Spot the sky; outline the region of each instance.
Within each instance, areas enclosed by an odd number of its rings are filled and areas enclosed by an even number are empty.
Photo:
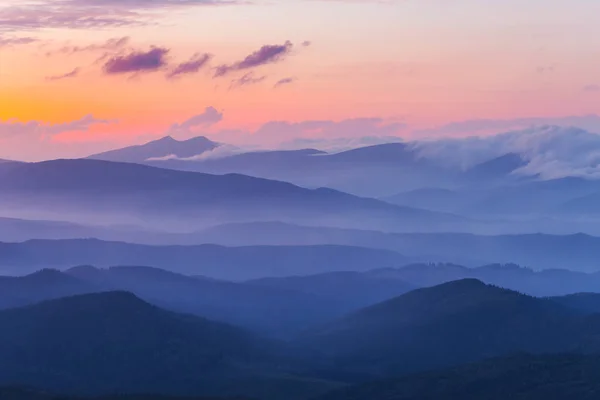
[[[218,141],[252,148],[353,143],[491,134],[533,124],[572,124],[600,133],[600,26],[600,2],[594,0],[136,0],[0,0],[0,158],[34,161],[60,157],[76,157],[172,135],[180,140],[202,134]]]

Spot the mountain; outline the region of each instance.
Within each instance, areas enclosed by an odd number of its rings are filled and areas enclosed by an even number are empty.
[[[418,289],[401,296],[359,311],[308,334],[299,342],[308,348],[328,354],[337,365],[345,365],[348,369],[360,371],[378,376],[418,371],[476,361],[486,358],[506,355],[518,352],[543,353],[559,353],[581,350],[592,352],[600,350],[595,338],[600,329],[600,316],[582,317],[577,313],[550,300],[531,297],[516,292],[488,285],[476,280],[469,279],[443,284],[432,288]]]
[[[3,327],[0,337],[0,384],[40,387],[52,392],[79,395],[96,395],[120,393],[151,393],[169,395],[241,395],[268,399],[279,398],[294,398],[295,392],[308,391],[317,394],[331,386],[292,375],[280,358],[277,344],[261,339],[234,327],[187,315],[169,312],[153,306],[126,292],[111,292],[64,298],[28,307],[0,312],[0,322]]]
[[[475,399],[500,400],[511,399],[534,400],[562,400],[566,399],[589,400],[597,399],[600,388],[600,358],[596,356],[568,355],[545,355],[539,356],[523,354],[509,357],[489,360],[445,370],[405,376],[393,379],[374,382],[339,390],[318,398],[320,400],[356,400],[375,399],[398,400],[442,400]]]
[[[238,173],[264,178],[287,181],[301,186],[313,188],[328,187],[361,196],[376,197],[391,195],[402,190],[415,189],[434,184],[452,184],[459,171],[439,166],[434,162],[423,158],[409,145],[401,143],[390,143],[360,148],[332,154],[320,152],[316,150],[282,151],[248,153],[213,159],[183,161],[179,160],[153,161],[151,165],[179,170],[219,174]]]
[[[584,314],[600,314],[600,294],[596,293],[575,293],[567,295],[558,297],[551,297],[550,299],[558,303]]]
[[[520,154],[512,153],[508,153],[504,155],[484,162],[476,165],[466,170],[465,175],[466,180],[479,182],[484,181],[488,181],[509,178],[513,172],[527,165],[528,163]]]
[[[596,273],[589,274],[567,270],[552,270],[536,271],[514,264],[492,264],[474,268],[469,268],[454,264],[444,263],[432,264],[416,263],[397,268],[375,270],[364,273],[379,279],[398,280],[419,287],[427,287],[462,279],[475,279],[497,286],[536,296],[557,296],[582,292],[594,292],[600,289],[600,274]]]
[[[237,325],[269,336],[286,337],[365,306],[370,303],[357,303],[352,297],[344,298],[321,297],[318,293],[307,293],[283,287],[253,285],[214,280],[203,277],[191,277],[147,267],[117,267],[106,269],[99,269],[91,267],[77,267],[66,271],[66,275],[105,290],[122,290],[130,292],[149,302],[170,310],[192,314]]]
[[[64,269],[79,265],[93,265],[99,267],[122,266],[150,266],[190,275],[203,275],[214,278],[230,280],[245,280],[272,277],[340,271],[364,271],[377,267],[397,267],[406,263],[406,258],[399,254],[391,251],[356,247],[328,245],[320,246],[268,246],[226,247],[215,245],[181,246],[152,246],[84,239],[85,240],[60,240],[56,241],[34,240],[22,243],[0,243],[0,269],[12,274],[20,275],[43,268]]]
[[[227,224],[203,230],[194,234],[197,240],[231,246],[256,245],[304,245],[329,244],[355,246],[392,250],[404,255],[414,262],[439,262],[459,264],[473,267],[488,264],[519,264],[536,270],[561,269],[583,272],[598,272],[600,265],[600,237],[583,234],[553,235],[543,234],[479,235],[460,233],[406,233],[398,234],[359,229],[344,229],[321,227],[316,227],[274,222],[257,222],[244,224]]]
[[[32,274],[21,277],[0,277],[0,309],[11,308],[28,305],[39,302],[58,298],[97,291],[98,287],[73,277],[54,270],[42,270]]]
[[[200,155],[206,152],[211,151],[220,146],[220,144],[211,141],[204,137],[197,137],[187,140],[181,141],[177,140],[170,136],[141,145],[128,147],[93,155],[88,157],[90,159],[118,162],[135,163],[142,163],[158,159],[171,157],[180,158],[189,158]]]
[[[416,287],[396,279],[379,278],[368,273],[350,272],[334,272],[324,274],[277,278],[266,278],[250,281],[245,283],[252,285],[304,293],[323,299],[323,304],[343,304],[347,313],[400,295],[415,289]]]
[[[322,225],[354,227],[360,226],[388,230],[414,230],[418,231],[464,229],[469,225],[476,223],[454,215],[396,206],[373,199],[361,198],[325,188],[310,190],[287,183],[237,175],[211,175],[162,169],[140,165],[92,160],[58,160],[40,163],[0,165],[0,205],[13,216],[31,219],[57,219],[85,224],[111,225],[135,225],[176,232],[184,232],[222,223],[274,220]]]
[[[80,397],[67,396],[54,394],[44,391],[29,388],[7,387],[5,388],[0,388],[0,398],[8,400],[244,400],[241,398],[231,398],[227,399],[223,398],[191,397],[179,397],[152,395],[119,395],[98,397],[96,396],[92,399],[88,397],[84,398]]]

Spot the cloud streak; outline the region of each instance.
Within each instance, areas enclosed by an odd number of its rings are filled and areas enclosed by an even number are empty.
[[[217,67],[216,66],[214,77],[221,77],[237,71],[241,71],[261,66],[278,62],[282,60],[292,52],[293,45],[290,41],[286,41],[284,44],[278,45],[266,45],[245,57],[244,59],[232,64],[223,64]]]
[[[171,71],[167,75],[167,79],[173,79],[185,75],[195,74],[208,65],[213,56],[207,53],[202,54],[198,53],[193,56],[189,61],[183,62],[179,64]]]

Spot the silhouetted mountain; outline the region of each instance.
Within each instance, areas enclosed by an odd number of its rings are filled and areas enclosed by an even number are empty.
[[[416,290],[396,298],[365,309],[308,334],[303,340],[304,345],[330,355],[340,365],[377,375],[424,370],[474,361],[489,357],[502,356],[517,352],[548,353],[558,353],[579,350],[594,352],[600,349],[595,338],[600,330],[600,316],[585,318],[565,307],[549,300],[530,297],[508,290],[486,285],[479,281],[470,279],[448,283],[431,288]]]
[[[272,222],[268,223],[230,224],[207,229],[196,234],[198,239],[207,242],[233,246],[248,245],[304,245],[327,244],[359,246],[392,250],[400,253],[414,261],[441,262],[449,262],[473,267],[493,263],[506,264],[515,263],[539,270],[548,269],[563,269],[592,272],[600,271],[600,238],[583,234],[563,235],[530,234],[516,235],[497,235],[493,236],[456,233],[443,233],[421,234],[417,233],[389,234],[375,231],[312,227]]]
[[[600,391],[600,358],[596,356],[566,355],[550,355],[536,356],[523,354],[505,358],[494,359],[441,371],[431,372],[374,382],[339,390],[318,398],[320,400],[356,400],[375,399],[398,400],[442,400],[473,399],[500,400],[510,399],[533,400],[563,400],[567,399],[588,400],[597,399]]]
[[[554,270],[536,271],[514,264],[492,264],[474,268],[469,268],[458,265],[445,263],[433,264],[421,264],[408,265],[399,268],[376,270],[364,273],[382,279],[395,279],[420,287],[429,287],[452,281],[464,279],[477,279],[486,283],[536,296],[554,296],[584,292],[590,292],[600,291],[600,273],[589,274],[564,270]]]
[[[41,270],[41,271],[22,277],[0,277],[0,309],[12,308],[31,304],[47,300],[93,292],[99,290],[96,286],[60,272],[52,270]]]
[[[22,243],[0,243],[0,270],[8,271],[12,274],[24,274],[43,268],[51,268],[64,269],[79,265],[94,265],[100,267],[139,265],[156,267],[175,272],[191,275],[203,275],[215,278],[230,280],[244,280],[268,277],[286,276],[339,271],[364,271],[377,267],[396,267],[405,264],[406,259],[401,255],[392,251],[346,246],[278,246],[224,247],[216,245],[182,246],[151,246],[114,242],[91,240],[65,240],[53,241],[35,240]]]
[[[335,272],[317,275],[277,278],[266,278],[247,282],[247,284],[263,287],[282,289],[314,295],[324,300],[323,304],[339,304],[344,306],[347,313],[400,295],[416,288],[397,279],[392,280],[371,275],[367,273],[351,272]]]
[[[156,159],[169,157],[186,158],[194,157],[215,149],[221,145],[211,141],[205,137],[196,137],[188,140],[180,141],[168,136],[142,145],[128,147],[93,155],[88,157],[90,159],[119,162],[138,163],[142,163]]]
[[[0,312],[0,384],[24,385],[61,393],[94,395],[120,393],[149,393],[179,395],[245,395],[266,398],[286,398],[287,394],[294,398],[294,390],[310,390],[318,387],[314,394],[324,389],[325,384],[293,377],[278,360],[277,345],[251,335],[237,328],[188,315],[171,313],[147,304],[133,295],[125,292],[112,292],[59,299],[26,308],[14,309]]]
[[[585,314],[600,314],[600,293],[576,293],[558,297],[551,297],[550,299],[556,302]]]
[[[392,205],[378,200],[357,197],[329,189],[308,190],[288,183],[236,175],[221,176],[154,168],[142,165],[89,160],[57,160],[41,163],[0,166],[0,203],[6,210],[35,219],[54,218],[81,223],[114,224],[130,224],[174,231],[190,231],[221,223],[263,220],[276,220],[336,226],[413,230],[421,231],[462,229],[475,223],[457,216]]]
[[[184,312],[234,324],[271,336],[286,336],[304,330],[365,306],[370,303],[359,303],[353,298],[327,298],[311,293],[305,293],[291,288],[262,286],[234,283],[203,278],[190,277],[148,267],[117,267],[103,270],[91,267],[76,267],[65,272],[70,276],[106,290],[126,290],[153,304],[178,312]]]

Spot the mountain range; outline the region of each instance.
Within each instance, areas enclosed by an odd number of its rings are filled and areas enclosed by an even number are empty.
[[[195,156],[199,156],[220,146],[220,144],[212,141],[204,137],[197,137],[187,140],[181,141],[177,140],[170,136],[169,136],[141,145],[127,147],[93,155],[88,157],[89,159],[131,163],[143,163],[152,161],[154,159],[165,159],[170,157],[177,158],[191,158]]]
[[[325,188],[310,190],[287,183],[238,175],[212,175],[155,168],[142,165],[90,160],[58,160],[28,164],[9,163],[0,165],[0,184],[3,188],[0,198],[0,205],[14,217],[30,219],[55,219],[85,224],[132,225],[175,231],[191,231],[226,222],[247,222],[261,220],[276,220],[351,227],[365,226],[383,230],[399,228],[418,231],[460,229],[474,223],[458,216],[393,205],[374,199],[362,198]]]
[[[306,246],[265,246],[225,247],[217,245],[177,246],[151,246],[114,242],[107,242],[91,239],[53,241],[35,240],[19,243],[0,243],[0,269],[8,274],[21,275],[42,268],[66,269],[77,265],[94,265],[100,267],[123,266],[149,266],[162,268],[174,272],[207,276],[220,279],[241,280],[260,278],[270,276],[283,276],[338,271],[364,271],[377,267],[396,267],[406,263],[407,259],[394,251],[347,246],[328,245]]]

